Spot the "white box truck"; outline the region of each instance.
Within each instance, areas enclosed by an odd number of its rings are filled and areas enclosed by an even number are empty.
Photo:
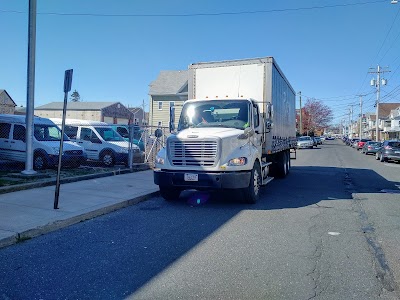
[[[241,193],[246,202],[254,203],[258,200],[260,187],[267,184],[275,177],[284,178],[290,170],[290,149],[296,148],[295,106],[295,92],[276,62],[272,57],[261,58],[215,62],[196,63],[189,66],[188,91],[189,100],[184,103],[176,131],[172,123],[173,134],[167,138],[165,147],[157,154],[154,171],[154,182],[159,186],[162,197],[167,200],[177,199],[182,191],[187,189],[208,190],[234,190]]]

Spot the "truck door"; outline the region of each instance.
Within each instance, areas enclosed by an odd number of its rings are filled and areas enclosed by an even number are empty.
[[[260,153],[262,153],[263,131],[262,133],[262,123],[260,120],[260,116],[259,112],[258,105],[253,103],[252,111],[253,119],[253,124],[255,132],[254,136],[253,137],[253,143],[257,148]]]

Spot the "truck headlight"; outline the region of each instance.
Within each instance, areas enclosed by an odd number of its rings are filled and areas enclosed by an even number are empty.
[[[236,158],[229,160],[228,165],[229,166],[241,166],[246,164],[247,162],[247,158],[245,157],[240,157]]]
[[[157,156],[156,155],[155,163],[158,164],[164,165],[165,159],[163,157]]]

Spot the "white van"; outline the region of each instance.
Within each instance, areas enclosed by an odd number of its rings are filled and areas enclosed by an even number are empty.
[[[33,165],[34,169],[39,170],[49,167],[54,167],[58,165],[61,133],[57,125],[47,118],[34,117],[33,121],[34,125],[33,144]],[[15,161],[22,162],[26,162],[26,117],[23,115],[14,115],[0,114],[0,158]],[[67,165],[77,167],[86,160],[86,154],[83,148],[65,137],[63,145],[62,166]]]
[[[75,141],[84,148],[87,154],[87,158],[91,160],[100,161],[107,167],[112,166],[115,164],[123,164],[128,165],[129,147],[129,143],[109,125],[104,122],[73,119],[65,119],[65,125],[64,132],[71,140]],[[138,163],[142,163],[144,160],[144,152],[141,152],[138,146],[132,144],[133,158],[133,162]],[[52,121],[61,127],[62,119],[58,118],[51,118]]]

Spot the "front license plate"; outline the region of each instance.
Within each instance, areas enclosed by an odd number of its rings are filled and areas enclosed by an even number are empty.
[[[198,181],[198,174],[186,173],[184,175],[184,180],[187,181]]]

